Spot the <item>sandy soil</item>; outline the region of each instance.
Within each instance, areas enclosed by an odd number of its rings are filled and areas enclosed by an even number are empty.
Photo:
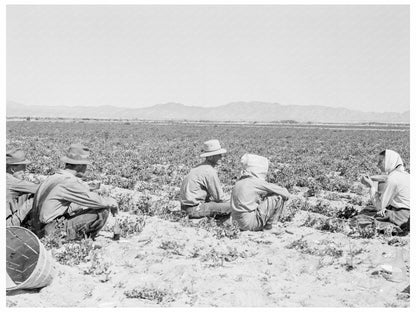
[[[353,239],[341,233],[329,233],[302,226],[308,212],[299,211],[292,222],[282,224],[270,231],[260,232],[242,232],[238,239],[218,238],[203,228],[183,226],[178,222],[172,222],[148,216],[142,233],[113,242],[111,232],[102,231],[95,244],[100,247],[99,264],[106,269],[96,269],[94,274],[85,274],[92,261],[74,266],[62,265],[55,261],[56,275],[51,285],[38,291],[16,291],[8,293],[6,299],[7,307],[122,307],[173,306],[297,307],[409,307],[409,298],[400,292],[409,285],[409,237],[400,237],[401,246],[389,245],[386,239]],[[391,282],[385,274],[377,273],[381,265],[390,263],[395,259],[397,250],[401,250],[404,256],[405,276],[401,282]],[[307,248],[289,248],[294,241],[303,242]],[[319,251],[337,250],[339,256],[332,256]]]

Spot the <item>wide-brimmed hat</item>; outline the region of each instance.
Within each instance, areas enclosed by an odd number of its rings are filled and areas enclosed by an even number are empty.
[[[215,140],[211,140],[204,142],[203,149],[203,153],[199,156],[202,157],[206,157],[221,154],[223,154],[227,152],[226,149],[221,148],[220,144],[218,140],[214,139]]]
[[[27,161],[25,154],[22,150],[16,149],[14,150],[6,151],[6,164],[16,165],[23,164],[29,164],[32,162],[28,160]]]
[[[61,157],[61,161],[65,163],[74,164],[90,164],[89,157],[89,149],[81,144],[72,144],[69,148],[65,156]]]

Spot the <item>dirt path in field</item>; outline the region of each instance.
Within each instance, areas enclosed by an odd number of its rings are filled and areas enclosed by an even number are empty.
[[[405,273],[405,279],[400,282],[389,281],[383,275],[374,273],[378,265],[387,263],[393,259],[400,248],[403,252],[405,265],[409,265],[409,244],[402,247],[392,246],[378,239],[352,239],[343,234],[318,231],[312,228],[300,226],[306,217],[306,212],[300,211],[292,222],[268,232],[242,232],[238,239],[217,238],[209,231],[196,227],[184,227],[178,222],[171,222],[155,217],[147,217],[145,227],[141,233],[119,241],[112,241],[110,232],[102,232],[95,242],[101,249],[99,265],[103,268],[95,268],[94,274],[86,274],[92,263],[84,263],[72,267],[55,262],[56,275],[52,284],[39,291],[17,291],[7,294],[7,307],[133,307],[156,306],[219,306],[314,307],[409,307],[409,299],[400,292],[409,285],[409,272]],[[403,237],[402,242],[408,243],[410,237]],[[330,250],[334,251],[331,257],[327,254]]]

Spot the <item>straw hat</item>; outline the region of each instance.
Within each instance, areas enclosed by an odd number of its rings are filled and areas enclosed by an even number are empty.
[[[89,149],[81,144],[72,144],[68,150],[65,156],[61,157],[61,161],[65,163],[74,164],[90,164],[90,161],[88,160],[89,156]]]
[[[215,140],[211,140],[204,142],[203,149],[203,153],[199,156],[202,157],[206,157],[221,154],[223,154],[227,152],[226,149],[221,148],[220,144],[218,140],[214,139]]]
[[[25,154],[22,150],[14,149],[16,150],[6,151],[6,164],[16,165],[23,164],[29,164],[32,162],[28,160],[27,161]]]

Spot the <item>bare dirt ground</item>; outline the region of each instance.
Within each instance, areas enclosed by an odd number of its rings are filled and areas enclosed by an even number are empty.
[[[55,261],[55,277],[51,285],[40,290],[8,292],[6,299],[7,307],[132,307],[161,306],[184,307],[190,306],[239,307],[409,307],[409,296],[401,292],[409,285],[409,236],[400,237],[396,240],[351,238],[342,233],[330,233],[302,225],[310,212],[299,211],[291,222],[281,224],[270,231],[258,232],[242,232],[236,240],[226,237],[218,238],[211,232],[199,227],[184,226],[179,222],[171,222],[155,216],[145,218],[145,225],[142,232],[113,242],[111,232],[102,231],[95,243],[96,257],[76,265],[63,265]],[[404,275],[401,282],[392,282],[388,275],[379,270],[380,265],[393,263],[398,251],[403,252]],[[114,220],[109,218],[109,229]]]

